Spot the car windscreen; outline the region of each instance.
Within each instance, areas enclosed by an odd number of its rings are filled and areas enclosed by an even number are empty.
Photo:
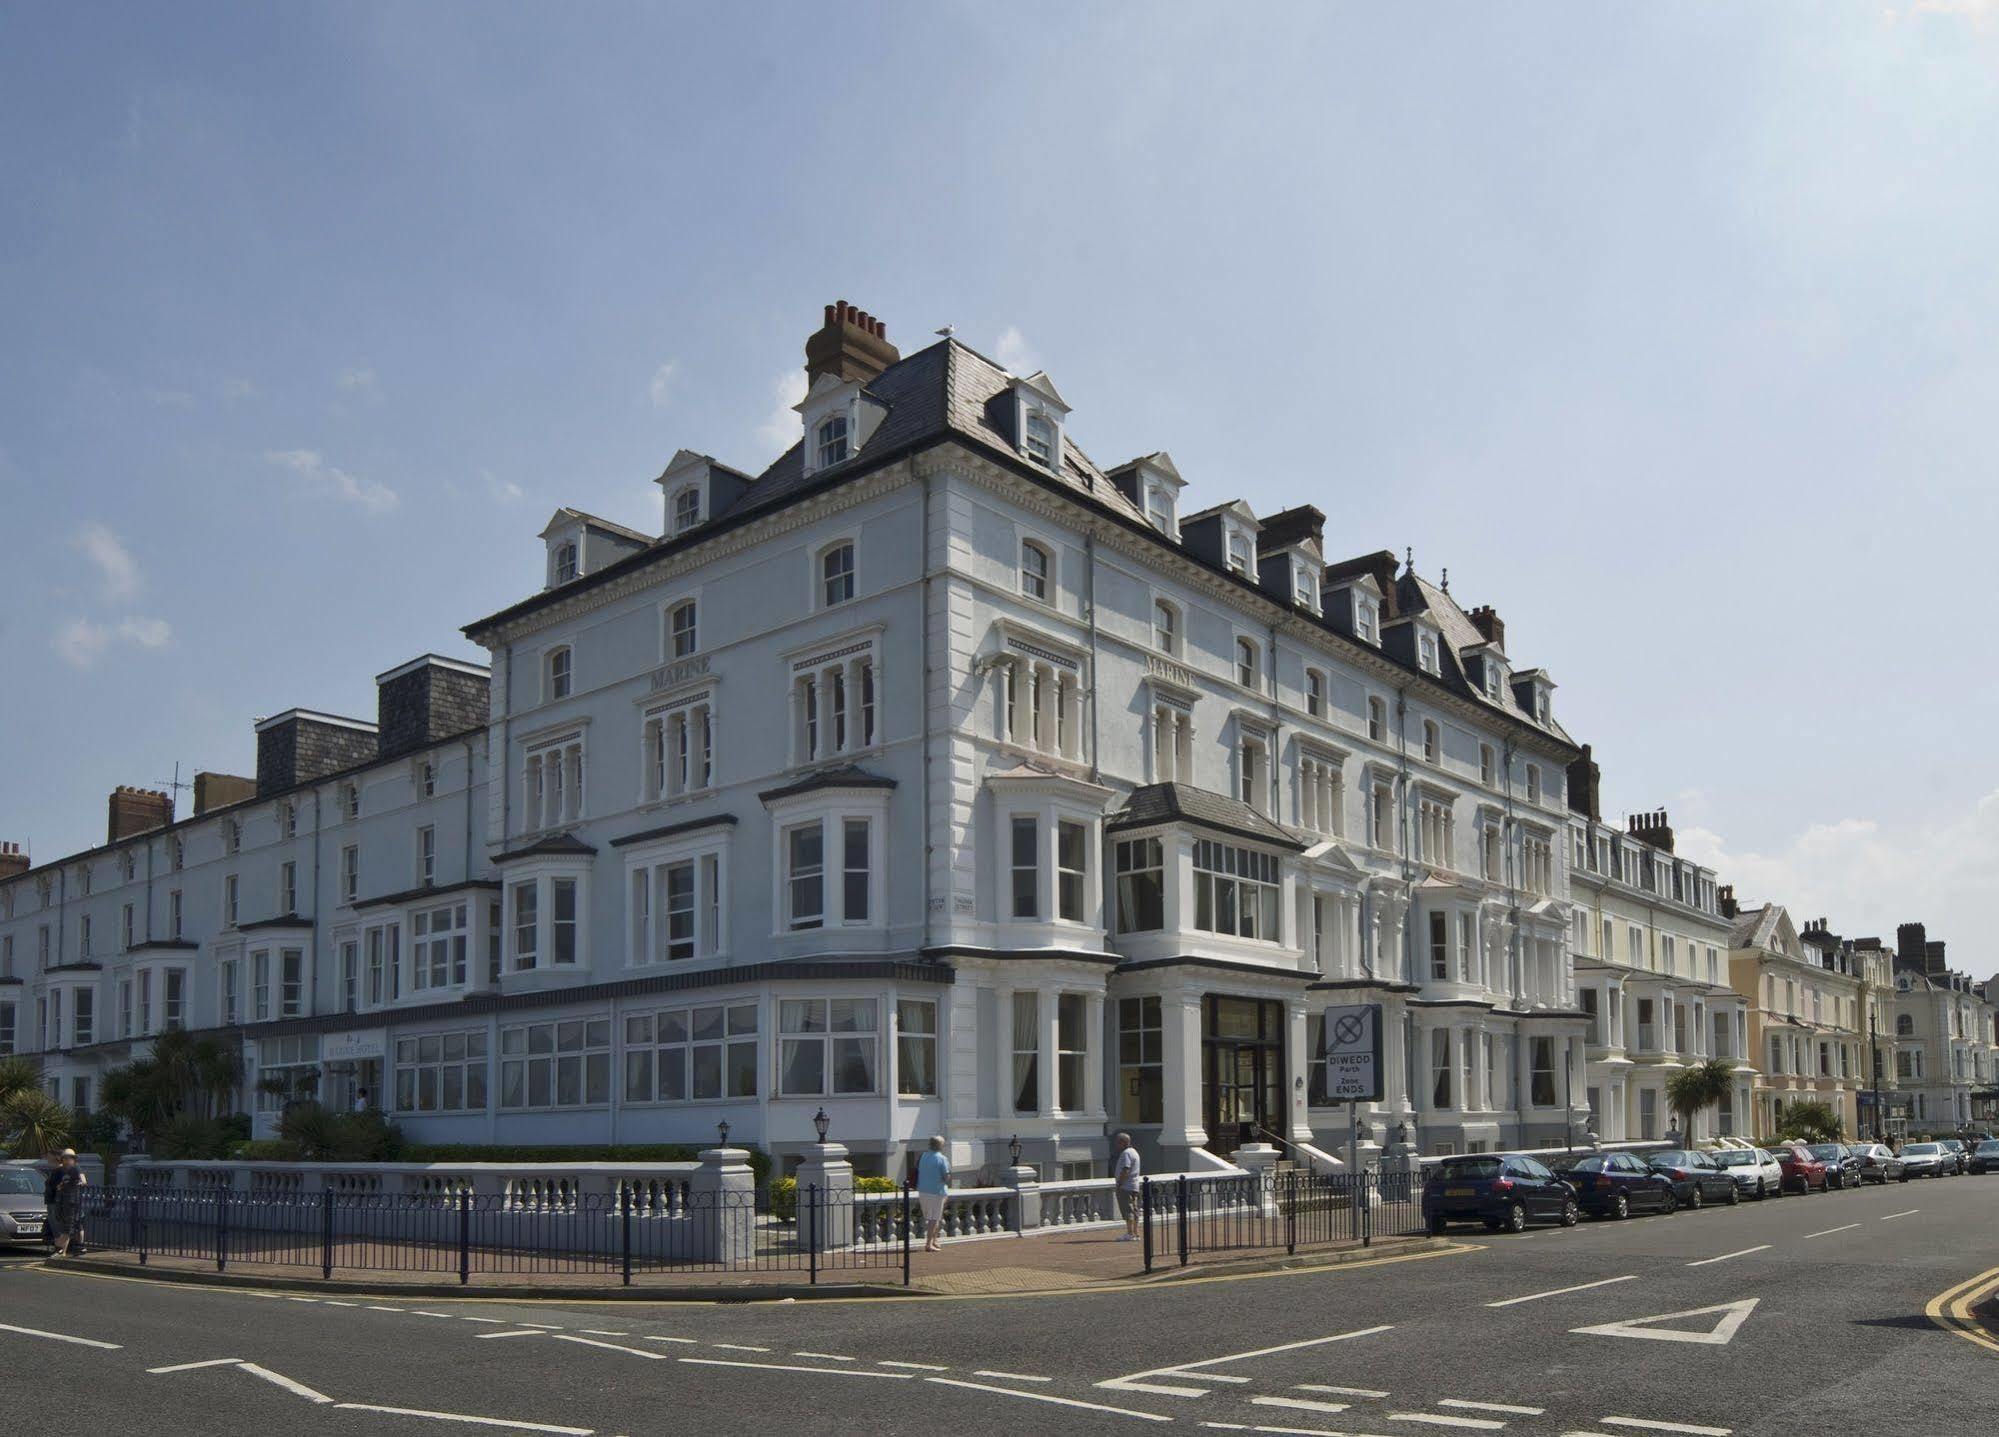
[[[1715,1163],[1721,1167],[1756,1166],[1756,1154],[1746,1150],[1732,1149],[1717,1152],[1712,1156]]]
[[[1690,1156],[1687,1152],[1679,1150],[1662,1150],[1646,1155],[1646,1161],[1655,1165],[1672,1166],[1692,1166]]]
[[[1500,1176],[1501,1164],[1497,1157],[1483,1157],[1448,1161],[1438,1165],[1438,1178],[1445,1181],[1460,1181],[1491,1179]]]
[[[42,1195],[44,1191],[44,1179],[39,1172],[15,1170],[0,1170],[0,1192],[11,1195],[24,1194]]]
[[[1931,1143],[1908,1144],[1904,1149],[1904,1156],[1927,1156],[1936,1155],[1940,1150],[1937,1144]]]
[[[1807,1151],[1815,1158],[1828,1161],[1838,1161],[1843,1160],[1846,1150],[1839,1144],[1816,1144],[1808,1147]]]
[[[1976,1150],[1977,1154],[1986,1156],[1999,1155],[1999,1141],[1987,1140],[1979,1144]]]

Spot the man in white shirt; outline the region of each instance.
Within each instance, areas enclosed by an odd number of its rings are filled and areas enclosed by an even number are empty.
[[[1139,1208],[1141,1161],[1128,1133],[1120,1132],[1114,1138],[1113,1179],[1119,1211],[1126,1224],[1127,1231],[1118,1241],[1136,1241],[1139,1237]]]

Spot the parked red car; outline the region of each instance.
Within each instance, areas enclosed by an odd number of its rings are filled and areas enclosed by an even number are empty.
[[[1770,1150],[1782,1169],[1782,1190],[1807,1193],[1815,1189],[1822,1192],[1827,1190],[1829,1185],[1829,1171],[1826,1163],[1816,1157],[1802,1144],[1779,1144]]]

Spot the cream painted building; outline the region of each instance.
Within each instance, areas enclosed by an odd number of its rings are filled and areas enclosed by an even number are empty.
[[[1788,1105],[1814,1099],[1828,1104],[1849,1136],[1859,1130],[1858,1094],[1866,1082],[1862,979],[1853,967],[1852,956],[1818,921],[1801,933],[1783,906],[1769,903],[1753,909],[1737,909],[1730,888],[1721,889],[1721,912],[1733,918],[1728,969],[1733,987],[1748,1001],[1748,1051],[1754,1054],[1760,1074],[1753,1093],[1753,1134],[1773,1135]]]

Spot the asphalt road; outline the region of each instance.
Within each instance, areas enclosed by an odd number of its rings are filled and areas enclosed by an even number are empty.
[[[1499,1237],[1467,1229],[1464,1251],[1317,1271],[1040,1297],[725,1305],[302,1298],[94,1276],[15,1262],[0,1265],[0,1407],[46,1437],[144,1428],[210,1434],[625,1434],[774,1431],[913,1433],[1090,1432],[1142,1429],[1459,1437],[1561,1437],[1576,1433],[1710,1437],[1892,1427],[1936,1435],[1990,1432],[1999,1356],[1925,1318],[1929,1299],[1999,1264],[1999,1180],[1964,1177]],[[1623,1333],[1606,1325],[1664,1317]]]

